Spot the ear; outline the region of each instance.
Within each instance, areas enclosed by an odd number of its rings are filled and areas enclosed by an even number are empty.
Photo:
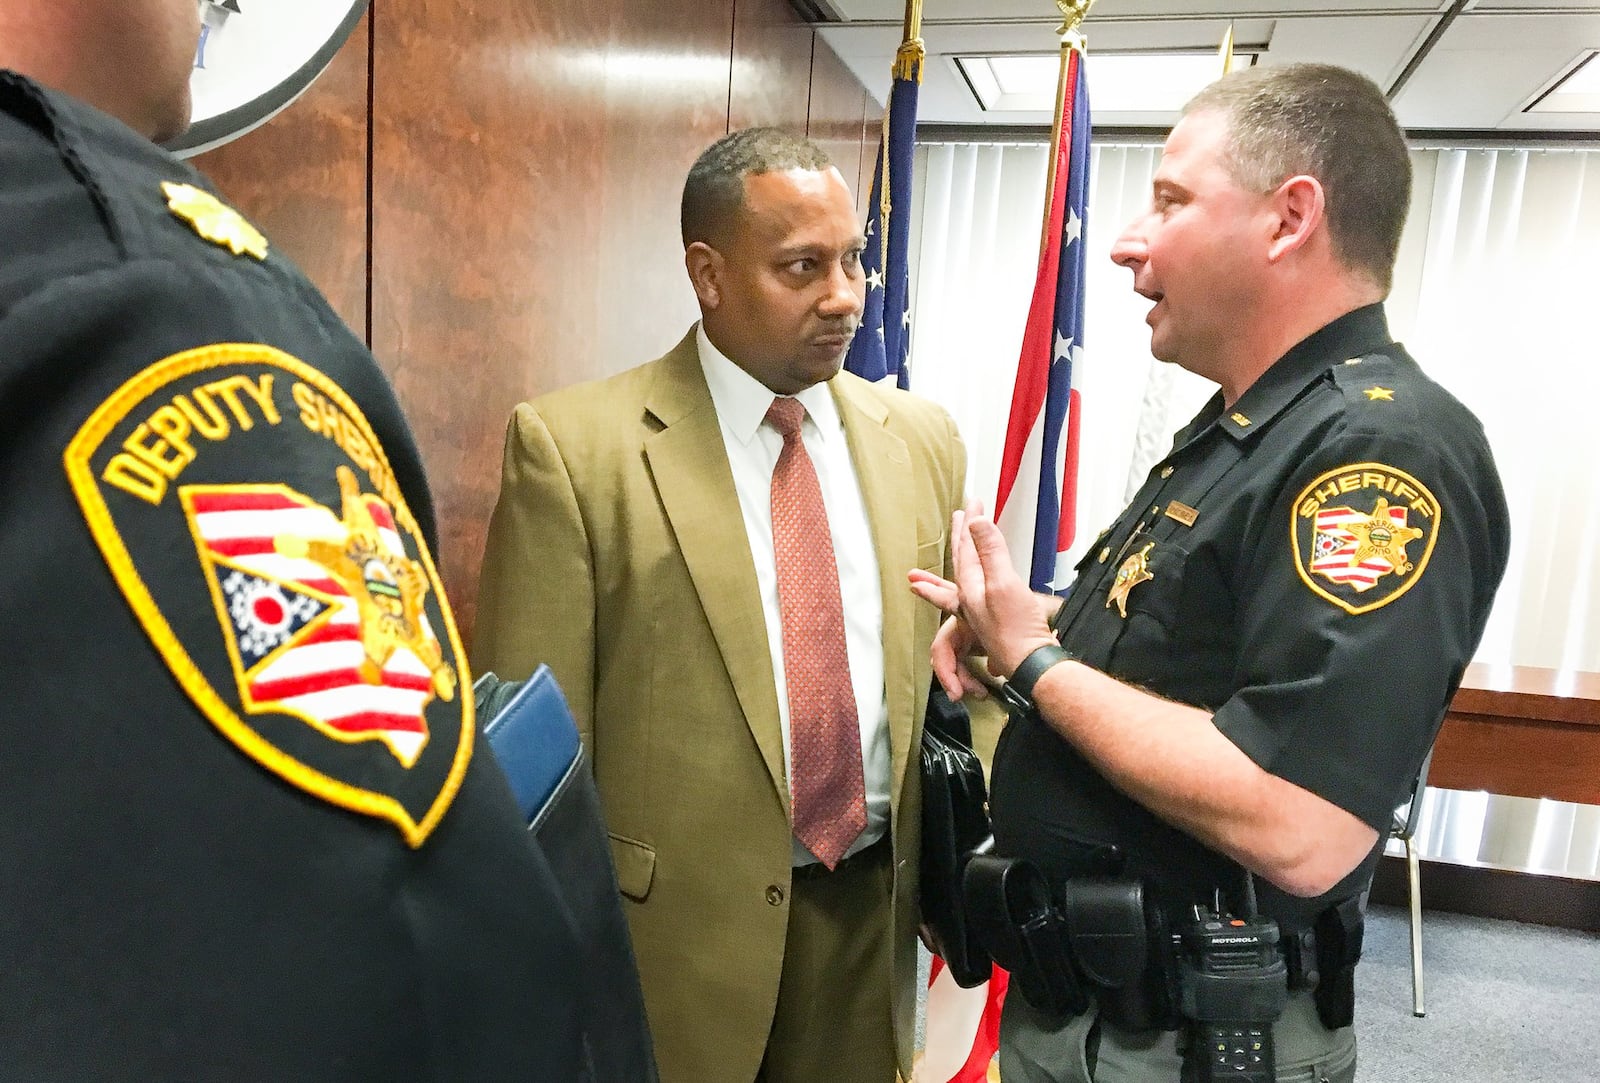
[[[1325,211],[1325,195],[1320,182],[1315,178],[1304,174],[1294,176],[1283,182],[1269,198],[1274,218],[1274,230],[1269,246],[1268,255],[1269,261],[1275,262],[1298,250],[1310,241],[1321,227]]]
[[[719,307],[722,299],[722,285],[721,280],[724,264],[723,256],[707,243],[698,241],[689,245],[685,253],[685,264],[692,285],[703,310],[713,311]]]

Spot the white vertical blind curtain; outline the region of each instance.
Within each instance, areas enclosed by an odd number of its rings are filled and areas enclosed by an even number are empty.
[[[1414,198],[1389,304],[1390,327],[1430,374],[1464,401],[1483,421],[1500,465],[1514,524],[1511,562],[1477,660],[1600,672],[1600,425],[1600,150],[1444,149],[1414,150]],[[1043,144],[965,144],[920,146],[917,156],[917,222],[912,254],[912,387],[952,411],[969,446],[971,495],[992,503],[1023,328],[1037,266],[1048,150]],[[1075,377],[1084,400],[1076,556],[1115,514],[1215,385],[1150,357],[1146,302],[1131,291],[1131,274],[1109,262],[1110,243],[1145,203],[1160,150],[1154,145],[1095,145],[1091,161],[1085,354]],[[1600,878],[1600,808],[1429,790],[1418,835],[1425,855]]]
[[[912,250],[913,300],[912,387],[950,409],[969,447],[969,493],[992,507],[1025,321],[1038,267],[1048,152],[1045,145],[942,144],[918,148],[921,244]],[[1160,147],[1095,147],[1091,155],[1090,204],[1082,241],[1088,246],[1085,352],[1073,376],[1083,401],[1077,537],[1070,552],[1074,559],[1127,503],[1130,472],[1142,473],[1169,448],[1172,434],[1216,388],[1210,383],[1152,359],[1144,317],[1149,304],[1131,291],[1131,273],[1110,263],[1109,248],[1122,226],[1146,202]]]

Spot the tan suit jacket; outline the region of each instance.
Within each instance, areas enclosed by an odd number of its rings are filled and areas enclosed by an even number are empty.
[[[665,1083],[752,1083],[771,1027],[784,955],[791,873],[791,835],[783,742],[761,599],[724,443],[692,332],[665,357],[606,380],[562,390],[517,407],[508,432],[501,492],[488,537],[476,626],[475,667],[517,679],[548,662],[565,691],[593,761]],[[929,682],[928,650],[941,614],[910,594],[904,576],[913,565],[948,573],[948,517],[962,502],[966,455],[951,419],[930,402],[841,373],[831,384],[868,512],[882,582],[884,670],[892,759],[894,1002],[889,1006],[903,1073],[909,1079],[915,1000],[920,776],[916,754]]]

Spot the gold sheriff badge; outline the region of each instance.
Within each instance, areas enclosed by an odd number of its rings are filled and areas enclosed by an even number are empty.
[[[1145,545],[1140,551],[1129,556],[1118,569],[1108,594],[1106,609],[1115,603],[1122,618],[1127,619],[1127,598],[1135,586],[1154,578],[1148,563],[1148,556],[1155,546],[1153,542]]]
[[[454,697],[456,680],[452,667],[443,660],[440,645],[426,627],[423,608],[429,584],[422,565],[390,549],[384,539],[352,470],[341,465],[336,472],[342,496],[342,524],[349,533],[339,542],[280,535],[276,547],[287,556],[305,557],[324,567],[357,604],[364,657],[361,667],[362,680],[374,685],[382,683],[382,668],[400,648],[409,651],[430,670],[434,693],[447,702]]]

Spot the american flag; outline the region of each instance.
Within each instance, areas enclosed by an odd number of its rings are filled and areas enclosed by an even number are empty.
[[[916,118],[923,53],[920,39],[904,43],[896,62],[876,164],[865,231],[867,242],[861,264],[868,283],[861,325],[843,363],[847,370],[872,382],[892,382],[904,390],[910,385],[907,361],[911,331],[909,300],[909,239]]]
[[[382,740],[405,767],[413,766],[429,738],[423,711],[433,695],[431,670],[415,653],[400,646],[373,672],[365,650],[358,601],[318,562],[302,554],[305,545],[280,545],[281,539],[343,543],[349,531],[330,509],[281,486],[188,486],[182,493],[203,563],[217,591],[224,628],[239,665],[240,696],[248,710],[293,713],[339,741]],[[387,551],[404,560],[405,550],[389,508],[382,500],[368,495],[364,499]]]
[[[1018,567],[1026,567],[1033,590],[1050,593],[1065,586],[1070,574],[1062,559],[1075,534],[1080,397],[1072,379],[1083,358],[1084,272],[1084,223],[1086,218],[1090,141],[1089,103],[1081,50],[1071,49],[1067,62],[1060,137],[1056,155],[1053,189],[1047,194],[1050,216],[1018,366],[994,511]]]
[[[1359,562],[1353,560],[1360,548],[1361,539],[1346,527],[1352,521],[1364,523],[1374,517],[1349,507],[1340,506],[1319,508],[1316,516],[1314,550],[1310,570],[1336,583],[1349,586],[1359,593],[1374,587],[1382,576],[1395,571],[1395,566],[1382,555],[1374,554]],[[1407,525],[1407,510],[1405,506],[1387,507],[1386,514],[1396,530],[1403,530]]]

